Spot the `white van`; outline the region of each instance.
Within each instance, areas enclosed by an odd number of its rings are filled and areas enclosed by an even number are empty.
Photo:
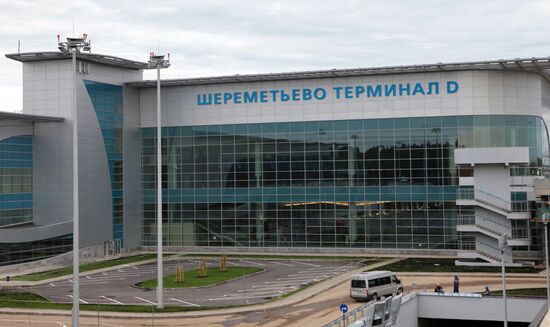
[[[400,280],[390,271],[373,271],[359,274],[352,276],[350,288],[350,297],[356,300],[363,300],[378,299],[383,296],[388,296],[403,293],[403,287]]]

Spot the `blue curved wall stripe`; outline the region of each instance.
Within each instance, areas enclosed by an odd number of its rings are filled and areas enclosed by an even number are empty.
[[[92,102],[101,129],[107,156],[111,183],[113,230],[113,240],[121,240],[121,245],[123,248],[123,211],[122,170],[123,155],[122,128],[123,130],[122,93],[122,86],[84,80],[85,85]]]

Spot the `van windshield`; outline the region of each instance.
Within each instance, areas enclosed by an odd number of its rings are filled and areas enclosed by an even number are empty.
[[[351,287],[354,288],[364,288],[366,287],[366,283],[365,280],[352,280],[351,283]]]

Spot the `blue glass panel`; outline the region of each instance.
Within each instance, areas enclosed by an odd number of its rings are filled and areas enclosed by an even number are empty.
[[[122,146],[123,142],[122,137],[123,120],[122,107],[122,88],[121,86],[85,80],[83,80],[93,105],[103,137],[107,156],[107,161],[111,182],[111,195],[113,204],[118,203],[123,209],[123,193],[121,189],[115,190],[117,183],[122,184],[122,173],[123,151]],[[115,221],[115,206],[114,204],[112,209],[113,227],[113,240],[123,240],[122,218],[119,214]],[[141,133],[142,137],[146,138],[154,137],[156,132],[155,128],[144,128]],[[179,130],[179,128],[171,128],[164,131],[166,136],[174,136]]]

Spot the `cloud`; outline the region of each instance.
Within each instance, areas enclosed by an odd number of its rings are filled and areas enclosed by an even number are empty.
[[[56,33],[71,35],[74,17],[76,33],[87,32],[93,41],[93,52],[146,61],[148,53],[160,44],[160,52],[171,52],[173,67],[163,72],[163,77],[170,78],[359,67],[383,66],[541,56],[549,56],[550,48],[546,34],[550,24],[546,14],[550,11],[550,2],[533,0],[519,2],[512,0],[490,1],[465,0],[459,1],[430,0],[402,1],[378,0],[332,0],[316,1],[294,0],[262,1],[258,0],[148,1],[125,0],[65,1],[11,1],[1,0],[0,49],[2,53],[17,52],[17,40],[21,40],[23,51],[56,50]],[[20,109],[21,104],[21,64],[1,57],[0,94],[0,110]],[[145,78],[153,78],[155,74],[147,72]]]

